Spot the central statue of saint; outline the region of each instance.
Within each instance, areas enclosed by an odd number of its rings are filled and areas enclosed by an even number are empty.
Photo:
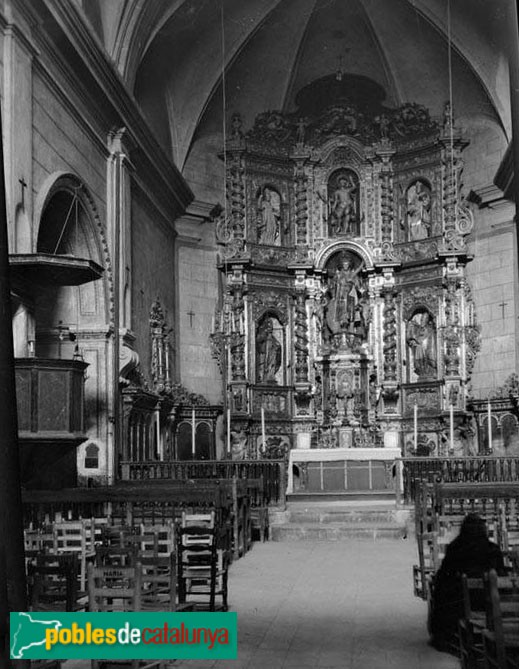
[[[363,317],[361,300],[362,290],[359,274],[363,266],[362,262],[356,269],[349,257],[345,256],[336,267],[335,274],[330,278],[328,291],[330,298],[327,308],[326,324],[333,335],[342,332],[354,334],[358,332],[358,326]]]

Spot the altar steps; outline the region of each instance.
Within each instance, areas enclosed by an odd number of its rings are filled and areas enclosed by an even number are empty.
[[[270,523],[270,539],[274,541],[345,541],[351,539],[406,539],[413,530],[413,526],[410,509],[396,509],[394,501],[388,502],[313,502],[289,502],[286,511],[273,514]]]

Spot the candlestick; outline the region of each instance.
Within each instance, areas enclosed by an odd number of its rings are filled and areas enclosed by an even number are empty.
[[[263,406],[261,409],[261,417],[262,437],[262,449],[264,452],[266,444],[265,433],[265,411]]]
[[[454,451],[454,408],[452,402],[450,405],[450,447],[451,451]]]
[[[215,331],[215,317],[213,314],[211,322],[211,333],[214,333]]]
[[[416,452],[418,444],[418,406],[416,402],[415,401],[414,408],[414,446],[415,452]]]
[[[492,412],[490,400],[488,400],[487,407],[487,411],[488,433],[488,450],[492,452]]]
[[[227,380],[228,382],[232,381],[232,376],[231,355],[231,350],[229,344],[227,347]]]
[[[161,451],[160,424],[160,414],[159,410],[156,410],[155,414],[156,424],[156,445],[157,455],[160,460],[163,460],[163,455]]]
[[[227,409],[227,451],[229,458],[231,455],[231,414],[230,409]]]
[[[195,418],[196,418],[195,414],[195,410],[193,407],[192,412],[192,458],[194,461],[195,457],[195,435],[196,431],[195,426]]]

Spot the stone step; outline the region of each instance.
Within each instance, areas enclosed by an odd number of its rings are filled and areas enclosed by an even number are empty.
[[[366,539],[370,540],[385,539],[403,539],[407,537],[406,528],[393,523],[380,524],[376,523],[370,524],[366,523],[360,524],[330,523],[323,524],[303,523],[293,524],[287,523],[270,525],[270,540],[279,542],[290,541],[345,541],[353,539]]]
[[[332,510],[306,509],[295,510],[291,509],[288,512],[288,521],[292,523],[359,523],[366,522],[375,523],[394,522],[396,514],[394,510],[341,510],[336,511]]]

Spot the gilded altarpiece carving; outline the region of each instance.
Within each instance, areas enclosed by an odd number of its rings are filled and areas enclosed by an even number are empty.
[[[409,103],[398,109],[369,111],[338,103],[313,116],[265,111],[245,133],[238,116],[234,116],[225,154],[227,169],[227,203],[214,216],[226,297],[217,311],[212,341],[227,342],[214,348],[220,363],[233,432],[240,436],[240,457],[274,457],[290,448],[341,448],[400,446],[405,454],[441,453],[452,404],[457,430],[465,423],[469,381],[480,340],[471,293],[464,272],[469,260],[464,241],[472,228],[472,218],[461,192],[462,151],[466,144],[452,119],[435,120],[419,105]],[[418,412],[417,438],[413,427]],[[263,441],[262,415],[267,434]]]

